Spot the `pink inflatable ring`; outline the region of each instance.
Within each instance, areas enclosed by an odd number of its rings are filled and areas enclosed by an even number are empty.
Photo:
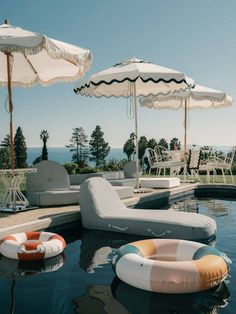
[[[133,286],[141,289],[163,293],[173,293],[178,294],[202,291],[212,288],[220,284],[228,276],[229,265],[230,261],[226,255],[214,248],[204,244],[191,241],[168,239],[151,239],[131,243],[123,246],[117,250],[112,260],[112,265],[117,276],[123,281]]]

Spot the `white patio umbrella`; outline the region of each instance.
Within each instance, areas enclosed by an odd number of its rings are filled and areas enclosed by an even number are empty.
[[[148,108],[161,109],[166,109],[177,110],[183,107],[184,111],[184,151],[187,152],[187,136],[188,114],[189,109],[203,109],[227,107],[232,104],[232,97],[228,96],[226,93],[200,85],[196,85],[192,88],[184,92],[174,93],[167,96],[168,97],[156,96],[142,97],[139,99],[140,105]]]
[[[14,170],[13,128],[12,117],[13,106],[12,99],[12,86],[27,87],[31,87],[36,84],[47,86],[52,83],[73,81],[82,77],[86,71],[88,71],[92,62],[92,55],[91,51],[53,39],[49,38],[45,35],[25,30],[21,28],[10,25],[6,19],[4,24],[0,26],[0,86],[8,88],[8,96],[10,119],[11,164],[11,169]]]
[[[139,187],[139,171],[138,148],[138,136],[137,113],[137,104],[136,97],[140,96],[157,95],[166,95],[175,92],[185,91],[194,85],[193,81],[184,75],[183,73],[148,62],[135,58],[116,64],[112,67],[100,72],[93,74],[86,82],[75,89],[75,92],[82,95],[100,97],[104,96],[107,97],[130,97],[133,104],[135,123],[136,165],[136,180],[137,178],[136,186]]]

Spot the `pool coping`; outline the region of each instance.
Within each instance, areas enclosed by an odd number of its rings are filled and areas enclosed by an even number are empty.
[[[133,206],[151,202],[155,201],[159,199],[169,198],[169,200],[180,197],[185,196],[191,195],[197,190],[201,191],[203,189],[211,191],[215,190],[234,191],[236,192],[236,185],[222,184],[212,184],[190,183],[185,183],[177,187],[169,189],[159,189],[155,190],[151,193],[145,193],[135,194],[133,198],[122,200],[126,206]],[[73,212],[52,214],[46,218],[37,219],[7,227],[0,228],[0,239],[8,235],[19,232],[33,231],[45,229],[49,227],[53,227],[66,224],[72,222],[81,221],[81,215],[79,205]]]

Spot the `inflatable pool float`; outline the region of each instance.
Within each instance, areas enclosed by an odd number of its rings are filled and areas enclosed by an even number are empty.
[[[145,236],[149,238],[162,238],[201,241],[209,241],[215,238],[217,228],[216,223],[213,219],[202,214],[176,211],[172,209],[167,210],[153,209],[129,208],[123,203],[110,183],[103,178],[93,177],[83,182],[80,189],[80,209],[83,227],[89,229],[101,230],[131,234]]]
[[[212,247],[204,244],[191,241],[170,239],[152,239],[133,242],[123,246],[117,250],[112,259],[113,268],[117,276],[123,281],[133,286],[141,289],[163,293],[171,293],[178,294],[202,291],[210,289],[220,284],[228,275],[230,261],[225,254]]]
[[[21,233],[18,233],[4,237],[0,242],[0,253],[6,257],[19,260],[40,260],[45,259],[56,256],[63,252],[66,246],[65,240],[59,235],[54,233],[46,232],[25,232]]]

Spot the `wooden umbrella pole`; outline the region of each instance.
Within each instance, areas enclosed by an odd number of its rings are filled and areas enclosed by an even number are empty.
[[[10,123],[10,155],[11,165],[12,175],[14,172],[14,151],[13,134],[13,130],[12,113],[13,109],[12,100],[12,93],[11,78],[10,59],[11,55],[10,53],[6,53],[7,61],[7,65],[8,87],[8,97],[9,105]]]

